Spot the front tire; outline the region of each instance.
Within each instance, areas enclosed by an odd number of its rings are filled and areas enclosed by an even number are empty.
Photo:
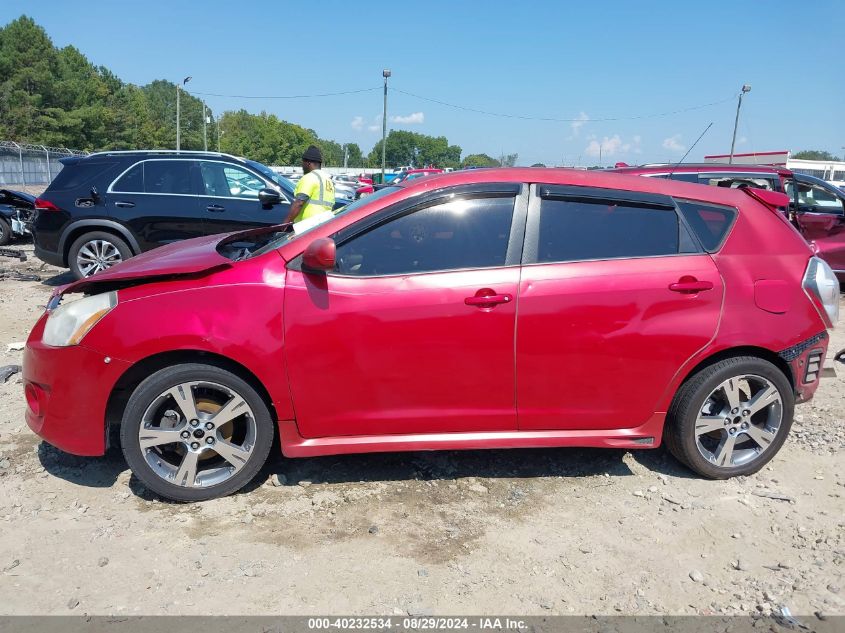
[[[120,238],[110,233],[101,231],[94,231],[81,236],[73,242],[68,253],[68,264],[76,279],[82,279],[107,269],[131,257],[132,252],[128,244]]]
[[[234,493],[253,479],[266,461],[274,438],[273,424],[267,405],[252,386],[235,374],[215,366],[200,364],[184,364],[165,368],[151,375],[137,387],[127,403],[121,423],[120,436],[123,453],[133,473],[146,487],[163,497],[180,502],[202,501]]]
[[[664,437],[668,449],[677,459],[702,476],[714,479],[722,479],[755,473],[771,460],[784,444],[792,423],[794,408],[794,393],[790,382],[778,367],[760,358],[747,356],[725,359],[701,370],[689,378],[678,391],[668,413]]]

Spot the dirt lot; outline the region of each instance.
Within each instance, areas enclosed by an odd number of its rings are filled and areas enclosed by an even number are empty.
[[[722,482],[697,480],[663,451],[559,450],[345,456],[293,461],[274,456],[249,492],[197,505],[175,505],[155,499],[131,476],[118,450],[100,459],[73,458],[42,443],[26,428],[20,374],[0,386],[0,614],[453,614],[470,613],[545,614],[592,613],[612,614],[767,613],[785,606],[805,618],[844,613],[845,495],[845,370],[838,379],[825,380],[813,402],[799,407],[790,439],[778,457],[757,476]],[[21,352],[7,351],[6,344],[22,341],[42,311],[52,286],[68,279],[34,259],[18,265],[4,258],[0,266],[40,274],[46,282],[0,280],[0,366],[20,363]],[[845,328],[832,335],[832,349],[845,348]]]

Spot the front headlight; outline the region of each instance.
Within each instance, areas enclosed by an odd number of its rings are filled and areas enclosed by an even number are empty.
[[[42,340],[47,345],[59,347],[77,345],[99,320],[118,304],[117,293],[113,291],[83,298],[60,306],[51,313],[46,323]]]

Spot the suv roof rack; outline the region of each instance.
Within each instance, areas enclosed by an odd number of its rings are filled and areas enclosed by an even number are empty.
[[[175,155],[179,154],[196,155],[223,156],[244,162],[244,158],[225,153],[212,151],[192,150],[151,149],[138,149],[136,150],[110,150],[91,153],[87,156],[92,156],[113,155],[117,154],[121,155],[134,154],[158,154]]]

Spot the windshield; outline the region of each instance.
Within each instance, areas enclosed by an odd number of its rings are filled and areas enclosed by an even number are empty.
[[[250,257],[258,256],[280,247],[287,242],[308,232],[327,221],[369,204],[385,196],[400,190],[402,188],[395,186],[388,186],[370,195],[355,201],[339,209],[321,214],[318,222],[310,222],[308,227],[302,230],[295,228],[292,230],[280,231],[270,235],[270,240],[251,253]],[[316,217],[311,220],[317,220]]]
[[[288,193],[292,193],[296,186],[289,180],[265,165],[256,161],[246,160],[245,162],[254,169],[282,188]]]

